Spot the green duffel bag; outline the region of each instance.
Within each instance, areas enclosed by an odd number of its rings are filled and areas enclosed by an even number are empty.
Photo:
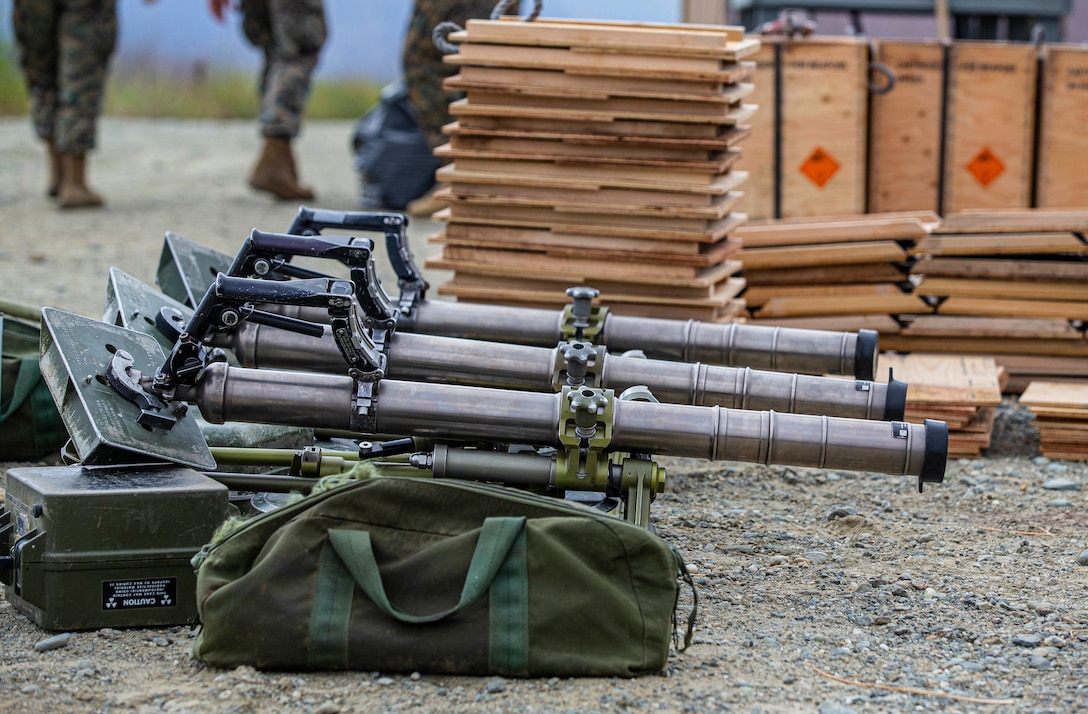
[[[18,319],[10,315],[0,314],[0,353],[2,357],[0,368],[0,461],[24,461],[38,459],[60,449],[69,437],[39,369],[40,327],[29,320]]]
[[[196,556],[198,612],[202,626],[192,649],[196,659],[224,668],[245,665],[274,670],[345,670],[515,676],[629,676],[662,669],[670,652],[681,580],[691,583],[678,551],[651,532],[581,506],[505,488],[467,482],[378,476],[340,486],[252,519]],[[695,609],[693,601],[683,646],[689,644]]]

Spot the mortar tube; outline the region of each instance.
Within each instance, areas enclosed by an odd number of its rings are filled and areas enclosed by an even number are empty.
[[[467,442],[517,443],[558,447],[562,394],[541,394],[465,386],[382,380],[363,399],[351,377],[238,368],[216,363],[209,365],[194,388],[178,389],[177,397],[195,402],[206,419],[214,423],[228,420],[326,428],[359,429],[364,424],[376,431]],[[880,422],[834,417],[632,401],[614,400],[610,450],[649,454],[919,476],[924,483],[942,481],[947,457],[947,424],[929,420],[923,425],[900,422]]]
[[[622,316],[608,312],[596,341],[616,353],[639,349],[652,359],[707,363],[719,366],[745,367],[810,374],[851,375],[858,379],[872,380],[875,375],[879,335],[873,330],[862,330],[857,333],[805,329]],[[560,322],[562,313],[547,310],[427,300],[417,306],[413,321],[397,328],[421,333],[552,347],[563,338]]]
[[[624,316],[608,313],[595,343],[607,346],[614,354],[636,349],[655,359],[818,375],[847,375],[862,380],[874,380],[879,349],[879,334],[872,330],[860,330],[856,333],[733,323],[717,323]],[[561,322],[563,311],[444,301],[426,300],[417,305],[410,315],[401,317],[397,325],[397,331],[546,347],[552,347],[564,338]],[[274,305],[261,308],[315,322],[328,322],[328,314],[313,308]]]
[[[438,443],[430,460],[434,478],[488,481],[523,487],[555,488],[556,478],[556,463],[554,458],[546,458],[534,453],[509,453],[483,450],[450,448]]]
[[[905,412],[906,384],[894,380],[887,384],[751,369],[634,358],[606,353],[596,368],[602,387],[621,391],[633,386],[647,386],[659,400],[673,403],[825,415],[864,419],[901,420]],[[530,391],[554,391],[554,374],[558,360],[557,349],[399,332],[386,343],[386,375],[389,379],[479,386]],[[326,373],[344,373],[345,364],[330,334],[318,338],[245,322],[232,333],[219,333],[215,345],[230,347],[244,366],[320,371]]]

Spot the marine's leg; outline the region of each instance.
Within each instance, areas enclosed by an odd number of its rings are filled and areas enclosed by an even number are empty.
[[[265,49],[266,63],[262,76],[262,89],[259,121],[265,142],[261,155],[250,179],[251,187],[271,193],[282,200],[311,200],[314,196],[312,189],[299,183],[297,166],[290,144],[300,131],[302,115],[309,92],[311,78],[327,35],[327,31],[322,0],[243,0],[243,12],[252,7],[255,14],[246,31],[249,40]],[[265,17],[268,22],[268,26],[261,26]]]
[[[19,55],[19,62],[25,76],[30,102],[30,115],[35,134],[46,144],[48,151],[47,167],[48,173],[47,194],[56,197],[60,181],[60,156],[54,145],[54,137],[57,101],[58,29],[56,9],[57,3],[43,0],[13,0],[12,24]]]
[[[59,18],[60,48],[56,131],[54,137],[55,146],[61,160],[61,180],[58,193],[58,204],[63,208],[102,206],[103,198],[86,185],[86,154],[95,147],[98,117],[101,111],[109,62],[116,44],[117,21],[115,0],[68,0]]]

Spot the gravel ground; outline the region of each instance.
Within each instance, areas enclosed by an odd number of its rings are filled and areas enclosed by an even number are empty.
[[[375,672],[326,674],[222,670],[201,666],[188,656],[193,634],[188,627],[71,632],[62,646],[46,650],[50,637],[0,599],[0,685],[6,711],[71,712],[319,712],[456,711],[511,712],[686,711],[863,713],[888,712],[1070,712],[1088,708],[1086,573],[1085,496],[1088,465],[1039,458],[1037,435],[1027,410],[1008,400],[1000,409],[993,446],[982,459],[951,462],[944,482],[918,494],[912,478],[665,458],[670,484],[653,509],[656,531],[681,548],[695,577],[701,599],[694,647],[671,658],[666,672],[633,679],[501,679]],[[24,121],[0,122],[0,295],[99,317],[108,268],[115,265],[150,283],[166,229],[232,253],[250,229],[285,230],[296,208],[249,193],[242,180],[258,147],[253,127],[247,122],[191,122],[105,121],[91,176],[110,202],[106,211],[57,213],[45,198],[42,154]],[[357,185],[347,148],[351,122],[313,123],[299,143],[303,177],[316,185],[319,208],[353,208]],[[415,220],[411,233],[418,258],[435,249],[424,242],[434,224]]]

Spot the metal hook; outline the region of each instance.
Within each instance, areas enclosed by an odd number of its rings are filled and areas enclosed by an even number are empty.
[[[499,20],[509,6],[512,4],[513,0],[500,0],[496,5],[492,11],[490,18],[492,21]],[[532,11],[523,21],[530,22],[538,18],[542,10],[543,0],[534,0],[534,7]]]
[[[885,76],[887,82],[882,85],[877,84],[870,80],[869,85],[870,92],[874,94],[885,94],[891,91],[894,87],[896,83],[896,77],[894,71],[886,64],[879,62],[870,62],[869,67],[870,73],[875,71]]]
[[[1031,33],[1031,41],[1037,50],[1040,50],[1045,41],[1046,29],[1044,25],[1040,23],[1036,23],[1032,28]]]
[[[458,52],[458,47],[446,39],[451,32],[459,32],[465,29],[453,21],[445,21],[437,25],[432,32],[432,40],[437,49],[444,54],[453,54]],[[493,9],[489,19],[493,21],[499,20],[514,0],[500,0]],[[534,6],[532,12],[521,21],[529,22],[536,20],[542,12],[543,0],[534,0]]]
[[[458,52],[458,46],[448,41],[447,37],[450,33],[463,31],[463,28],[456,23],[451,21],[447,21],[437,24],[432,32],[432,40],[436,48],[443,54],[454,54]]]

